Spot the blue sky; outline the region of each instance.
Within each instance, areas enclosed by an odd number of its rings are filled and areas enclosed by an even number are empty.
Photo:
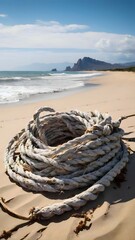
[[[22,66],[31,64],[36,62],[39,63],[76,62],[80,58],[87,56],[106,61],[113,62],[122,62],[135,61],[135,29],[134,25],[135,21],[135,0],[0,0],[0,70],[17,69]]]

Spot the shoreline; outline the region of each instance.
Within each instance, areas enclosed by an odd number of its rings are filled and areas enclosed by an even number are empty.
[[[77,93],[85,92],[86,91],[96,87],[100,87],[98,86],[101,84],[91,83],[91,79],[84,84],[84,86],[68,89],[67,89],[63,91],[58,91],[50,93],[46,93],[34,94],[29,97],[30,98],[21,99],[21,100],[17,102],[3,103],[0,104],[0,108],[3,107],[12,107],[20,105],[25,105],[35,103],[42,102],[50,100],[54,100],[61,99],[66,96],[69,97]]]
[[[98,73],[99,75],[92,76],[88,79],[81,79],[81,81],[85,84],[82,86],[80,86],[62,90],[63,91],[57,91],[45,93],[41,93],[33,94],[32,96],[32,94],[28,97],[23,98],[18,101],[14,102],[8,102],[0,103],[0,107],[2,106],[6,107],[7,106],[15,106],[20,104],[35,103],[40,101],[53,100],[59,98],[61,98],[65,96],[69,96],[75,93],[78,93],[87,90],[87,88],[91,88],[96,87],[99,85],[97,84],[92,82],[92,80],[98,77],[105,75],[107,73],[98,72],[94,71],[95,75],[96,74]],[[88,73],[92,73],[94,72],[89,72],[88,70]],[[87,72],[83,72],[81,73],[85,73]]]
[[[40,71],[36,72],[36,76],[31,73],[25,76],[26,72],[24,71],[25,72],[20,72],[20,76],[15,74],[14,73],[12,77],[12,72],[8,72],[11,74],[9,75],[1,76],[0,79],[1,92],[0,97],[0,105],[13,104],[27,103],[32,102],[42,101],[50,99],[55,99],[55,98],[81,91],[86,88],[88,84],[92,86],[91,79],[97,76],[101,76],[103,74],[102,73],[95,71],[89,72],[91,71],[83,72],[85,71],[71,73],[69,74],[64,72],[55,74],[48,74],[46,71],[43,76]]]
[[[102,112],[107,112],[112,116],[113,120],[118,119],[119,117],[135,113],[135,74],[127,72],[108,72],[104,75],[94,77],[93,82],[100,86],[91,88],[87,87],[85,91],[73,92],[72,94],[59,97],[55,99],[50,99],[42,101],[32,102],[2,106],[0,104],[0,147],[0,156],[1,160],[0,165],[0,176],[2,180],[0,184],[0,197],[2,197],[9,201],[8,206],[20,214],[27,216],[30,208],[36,206],[42,206],[50,204],[53,202],[62,201],[62,196],[58,194],[55,199],[50,195],[34,194],[31,192],[27,192],[11,181],[5,173],[3,161],[6,147],[8,143],[15,134],[21,131],[22,128],[26,127],[36,110],[43,106],[48,106],[53,108],[57,111],[68,111],[76,109],[84,112],[96,110],[96,109]],[[35,223],[29,226],[27,224],[23,227],[18,229],[18,231],[13,232],[12,239],[20,239],[28,235],[25,239],[37,240],[40,234],[40,229],[45,228],[40,239],[42,240],[47,239],[52,240],[56,239],[65,240],[82,240],[86,239],[99,240],[114,240],[127,239],[134,240],[135,232],[135,195],[134,188],[135,176],[134,172],[135,166],[135,153],[131,153],[127,168],[126,181],[122,182],[120,188],[112,184],[102,193],[98,197],[94,202],[90,202],[84,207],[79,210],[86,212],[95,207],[91,228],[87,230],[85,229],[77,235],[73,232],[81,219],[72,217],[72,214],[64,214],[63,216],[59,216],[50,221],[48,221],[43,224],[39,223]],[[9,230],[19,224],[24,224],[24,221],[11,217],[0,209],[0,235],[3,230]],[[122,122],[121,126],[128,135],[126,137],[135,137],[135,118],[133,117]],[[129,142],[130,147],[135,151],[135,147],[134,142]],[[66,196],[68,197],[69,192]]]

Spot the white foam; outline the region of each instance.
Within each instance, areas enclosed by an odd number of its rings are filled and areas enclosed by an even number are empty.
[[[0,77],[0,81],[14,81],[27,80],[31,80],[31,78],[27,77]]]
[[[102,75],[99,73],[81,73],[77,74],[73,73],[56,73],[49,76],[47,75],[49,74],[42,76],[32,76],[34,75],[27,77],[20,76],[12,77],[0,77],[0,103],[4,103],[17,102],[21,100],[22,99],[28,98],[32,95],[38,94],[49,93],[58,92],[70,89],[80,87],[85,85],[84,80],[86,80],[93,76]]]

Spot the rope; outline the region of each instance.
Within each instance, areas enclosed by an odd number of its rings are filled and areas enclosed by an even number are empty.
[[[55,112],[52,108],[44,107],[38,110],[34,115],[32,120],[28,123],[27,128],[23,130],[10,141],[6,150],[5,163],[6,171],[10,178],[25,189],[29,191],[38,192],[55,192],[56,194],[62,191],[68,190],[72,190],[80,188],[87,187],[87,190],[83,191],[71,198],[62,201],[62,202],[53,204],[46,207],[39,208],[37,207],[31,210],[27,219],[48,219],[55,215],[60,215],[73,209],[77,209],[85,205],[88,201],[96,199],[99,193],[105,190],[105,187],[109,186],[111,181],[119,174],[128,161],[128,151],[122,139],[124,132],[119,126],[122,120],[130,116],[120,118],[117,122],[113,122],[111,117],[107,114],[102,114],[96,111],[87,113],[78,111],[62,112]],[[47,114],[42,115],[45,112],[50,112]]]

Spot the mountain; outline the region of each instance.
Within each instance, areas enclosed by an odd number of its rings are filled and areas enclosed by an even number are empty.
[[[127,62],[129,63],[124,63],[123,66],[128,67],[135,67],[135,62]]]
[[[78,71],[97,70],[103,70],[119,68],[133,67],[135,66],[135,62],[132,62],[120,64],[119,63],[113,64],[106,62],[98,60],[89,57],[85,57],[83,58],[78,60],[77,63],[61,62],[63,63],[47,63],[49,64],[43,63],[33,63],[29,65],[23,66],[21,66],[15,69],[11,69],[13,70],[22,71],[51,71],[52,69],[56,69],[59,71],[63,71],[65,68],[65,71]]]
[[[83,59],[79,59],[76,64],[75,62],[73,66],[74,67],[67,66],[65,70],[66,71],[79,71],[96,70],[106,70],[118,68],[124,68],[128,66],[135,66],[135,62],[131,63],[119,64],[113,64],[106,62],[98,60],[88,57],[84,57]]]
[[[73,63],[65,62],[61,63],[47,63],[49,64],[43,63],[33,63],[29,65],[21,66],[16,69],[13,70],[26,71],[51,71],[53,69],[57,69],[58,71],[62,71],[67,67],[65,66],[69,65],[73,66]]]

